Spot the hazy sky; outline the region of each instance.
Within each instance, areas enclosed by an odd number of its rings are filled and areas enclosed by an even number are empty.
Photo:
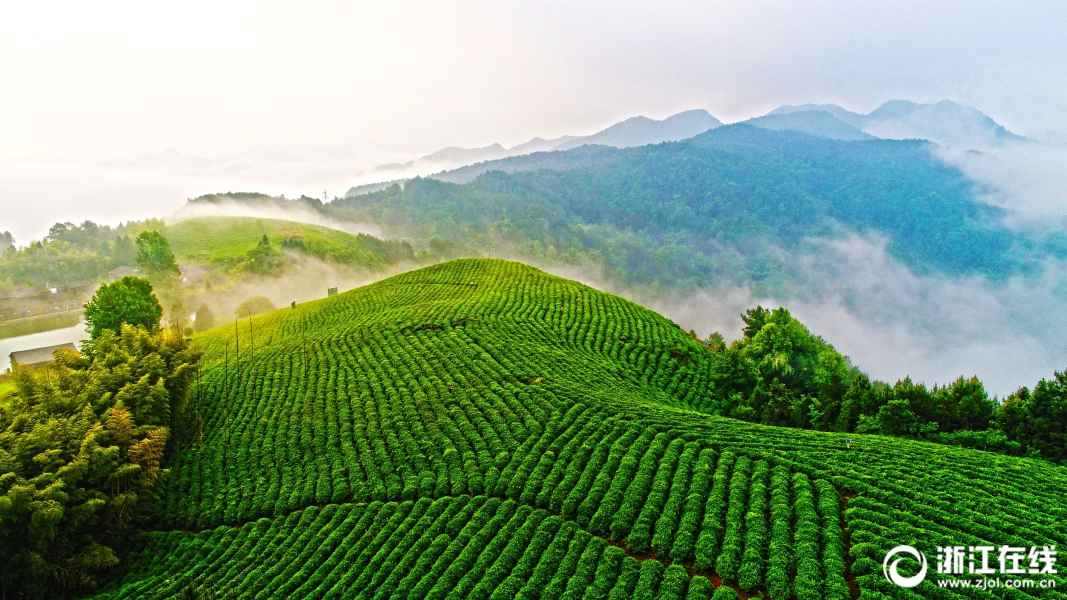
[[[115,221],[171,214],[189,197],[221,190],[340,196],[364,171],[384,162],[402,162],[448,146],[516,145],[531,138],[589,134],[635,114],[660,118],[701,107],[727,123],[757,116],[783,104],[832,102],[865,113],[889,99],[952,100],[980,109],[1016,133],[1052,143],[1039,151],[945,156],[997,192],[990,198],[1036,220],[1067,216],[1067,2],[897,1],[891,2],[716,2],[708,0],[483,2],[185,2],[4,2],[0,26],[0,230],[11,230],[20,244],[42,236],[54,221]],[[885,273],[897,303],[860,300],[882,313],[854,315],[823,298],[793,308],[881,377],[908,372],[930,382],[975,371],[1001,394],[1063,364],[1064,349],[1049,327],[1020,318],[1033,308],[1060,319],[1060,274],[1046,286],[994,289],[981,282],[916,278],[873,251],[854,255],[875,257],[841,276],[861,290],[869,273]],[[734,315],[741,309],[713,312],[690,298],[667,314]],[[946,307],[968,307],[962,322],[944,318]],[[850,289],[826,291],[848,300],[857,295]],[[1008,356],[1000,346],[1002,339],[1016,340]]]
[[[36,237],[55,219],[126,219],[171,210],[190,195],[227,189],[255,189],[276,193],[341,194],[357,173],[381,162],[407,159],[449,145],[515,144],[536,136],[590,133],[636,113],[659,118],[690,108],[705,108],[727,123],[760,114],[783,103],[834,102],[865,113],[891,97],[928,101],[950,99],[979,108],[1012,130],[1035,138],[1064,140],[1067,125],[1067,2],[748,2],[669,1],[497,2],[199,2],[5,3],[0,29],[0,196],[0,228],[13,229],[20,240]],[[204,157],[218,162],[158,158],[129,165],[124,161],[174,148],[186,157]]]

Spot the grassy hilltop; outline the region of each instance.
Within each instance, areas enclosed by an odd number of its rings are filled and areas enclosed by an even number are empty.
[[[167,227],[165,231],[175,254],[180,261],[231,267],[248,260],[250,254],[255,252],[265,235],[274,248],[294,251],[332,262],[351,264],[370,268],[381,267],[401,259],[413,259],[411,247],[403,243],[382,240],[366,234],[353,234],[327,227],[284,220],[249,217],[200,217],[182,221]]]
[[[926,583],[910,591],[887,584],[880,570],[887,549],[911,543],[933,559],[936,545],[1067,545],[1067,469],[1043,462],[881,436],[855,435],[849,450],[842,435],[763,426],[703,414],[697,408],[710,389],[712,351],[668,320],[631,302],[517,263],[479,259],[454,261],[403,274],[338,296],[270,313],[199,335],[195,341],[206,354],[199,391],[187,402],[175,439],[158,530],[144,534],[140,549],[126,560],[124,577],[98,597],[185,597],[229,593],[248,598],[710,598],[713,584],[777,598],[970,597]],[[998,589],[996,595],[1025,598],[1028,592]],[[1056,592],[1033,591],[1045,598],[1066,597]]]

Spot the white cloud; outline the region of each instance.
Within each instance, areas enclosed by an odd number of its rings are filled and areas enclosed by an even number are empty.
[[[957,278],[917,275],[887,254],[885,240],[853,236],[832,240],[812,240],[795,261],[801,279],[795,291],[776,298],[756,297],[746,289],[725,289],[679,298],[634,298],[675,320],[685,329],[694,328],[702,337],[717,329],[729,340],[741,336],[740,313],[759,304],[768,307],[784,306],[815,333],[822,336],[872,377],[889,382],[908,376],[928,384],[947,383],[961,376],[977,375],[986,385],[987,390],[1002,397],[1023,386],[1031,387],[1040,379],[1067,368],[1067,341],[1062,334],[1067,328],[1067,264],[1050,261],[1039,274],[997,282],[979,277]]]

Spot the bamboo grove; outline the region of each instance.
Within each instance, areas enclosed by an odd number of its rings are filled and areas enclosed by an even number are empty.
[[[459,260],[407,273],[328,299],[268,313],[197,336],[205,364],[175,434],[157,529],[141,535],[119,578],[98,595],[110,598],[220,597],[361,598],[682,599],[756,597],[809,599],[979,597],[987,592],[943,589],[927,582],[911,590],[892,585],[882,576],[881,561],[891,547],[909,543],[931,554],[937,545],[1067,545],[1067,471],[1050,463],[883,436],[835,434],[765,426],[707,415],[698,411],[711,386],[711,350],[667,319],[627,301],[511,261]],[[1067,598],[1054,590],[994,590],[1001,597]]]

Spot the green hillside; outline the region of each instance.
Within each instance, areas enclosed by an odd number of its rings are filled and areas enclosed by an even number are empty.
[[[656,284],[671,287],[741,284],[755,286],[756,293],[779,293],[804,282],[794,254],[807,240],[850,233],[883,237],[891,254],[916,271],[956,275],[981,273],[995,278],[1036,266],[1047,253],[1062,253],[1063,232],[1006,227],[1003,223],[1004,210],[983,202],[979,185],[934,156],[932,144],[916,140],[844,141],[739,124],[720,127],[685,141],[622,149],[591,147],[501,159],[409,182],[377,192],[340,199],[322,208],[327,214],[375,223],[418,238],[431,235],[540,260],[581,264],[585,259],[604,266],[608,274],[629,284]]]
[[[887,437],[837,434],[764,426],[703,414],[697,409],[711,392],[712,351],[670,321],[633,303],[515,262],[479,259],[454,261],[403,274],[338,296],[261,315],[242,325],[211,330],[194,338],[205,357],[199,385],[173,432],[169,471],[155,530],[142,534],[119,580],[97,595],[102,598],[234,597],[251,598],[479,598],[656,599],[708,598],[717,584],[776,599],[984,597],[984,592],[941,589],[928,580],[911,591],[886,582],[880,565],[888,549],[906,543],[923,550],[933,563],[937,545],[1067,545],[1067,469],[1044,462]],[[1064,598],[1062,592],[991,589],[999,597]]]
[[[407,244],[382,240],[366,234],[353,234],[326,227],[283,220],[248,217],[201,217],[182,221],[166,228],[166,234],[178,260],[232,267],[248,259],[250,253],[255,252],[263,236],[267,236],[273,248],[296,250],[318,258],[334,262],[376,267],[392,264],[401,259],[413,257],[412,248]]]

